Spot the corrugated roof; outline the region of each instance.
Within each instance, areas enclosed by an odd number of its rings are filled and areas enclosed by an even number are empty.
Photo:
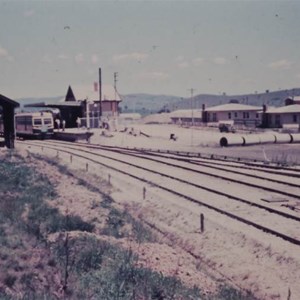
[[[242,104],[236,103],[226,103],[228,104],[224,104],[216,106],[206,108],[205,110],[209,112],[226,111],[261,111],[263,107],[259,106],[255,106]]]
[[[93,85],[89,86],[90,85],[71,85],[72,90],[75,97],[77,101],[79,100],[83,100],[87,99],[90,101],[99,101],[99,91],[95,91]],[[122,101],[120,95],[115,90],[113,86],[109,85],[102,85],[102,101]]]
[[[292,104],[294,105],[289,105],[281,107],[273,108],[268,108],[267,113],[300,113],[300,104]]]

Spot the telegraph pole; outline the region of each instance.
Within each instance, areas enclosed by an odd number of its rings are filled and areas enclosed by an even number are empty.
[[[118,75],[118,72],[114,72],[114,84],[115,98],[114,96],[115,100],[114,98],[115,102],[117,99],[116,100],[117,96],[117,84],[118,78],[117,80]]]
[[[194,126],[194,118],[193,103],[193,96],[195,89],[193,88],[187,90],[190,91],[191,95],[191,112],[192,126]]]
[[[98,115],[99,119],[99,123],[100,123],[100,119],[102,115],[102,104],[101,106],[102,98],[102,79],[101,68],[99,68],[99,117]]]
[[[191,95],[191,120],[192,118],[191,122],[192,120],[191,135],[191,146],[193,146],[193,134],[194,118],[193,103],[193,96],[195,89],[193,88],[187,90],[190,91]]]

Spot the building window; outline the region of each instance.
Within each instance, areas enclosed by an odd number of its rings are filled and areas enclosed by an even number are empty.
[[[217,120],[217,118],[216,113],[213,113],[213,122],[216,122]]]
[[[249,112],[243,112],[243,118],[246,119],[246,118],[249,119],[250,117],[250,116]]]
[[[256,114],[256,119],[260,118],[259,117],[259,114],[257,112]]]
[[[294,114],[293,117],[293,122],[296,123],[297,123],[297,115]]]
[[[281,125],[280,115],[275,115],[275,125],[278,127],[282,126]]]
[[[238,117],[238,113],[236,112],[234,112],[234,117],[237,118]]]
[[[228,119],[231,119],[231,112],[229,112],[228,115]]]

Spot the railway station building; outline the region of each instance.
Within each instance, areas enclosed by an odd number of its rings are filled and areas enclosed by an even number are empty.
[[[31,107],[35,107],[57,109],[59,110],[58,118],[65,121],[66,128],[78,127],[77,120],[80,119],[81,126],[92,128],[96,128],[100,126],[99,118],[103,122],[115,121],[119,115],[119,104],[122,100],[118,92],[110,85],[102,85],[101,102],[100,99],[100,94],[98,88],[98,86],[93,88],[88,86],[81,86],[76,85],[68,87],[66,94],[64,97],[55,103],[47,104],[43,103],[30,105]]]
[[[49,105],[49,107],[55,107],[59,109],[61,114],[61,119],[66,120],[66,127],[75,127],[77,126],[76,122],[79,117],[81,126],[85,126],[89,128],[97,128],[100,124],[99,120],[107,123],[112,120],[116,120],[119,115],[119,103],[122,101],[120,96],[116,90],[111,85],[102,85],[101,100],[100,102],[100,95],[98,87],[95,82],[94,88],[87,86],[69,86],[65,97],[55,105]]]
[[[19,103],[0,94],[0,131],[4,138],[4,142],[3,145],[10,149],[14,148],[15,132],[15,125],[14,112],[15,108],[19,107]]]

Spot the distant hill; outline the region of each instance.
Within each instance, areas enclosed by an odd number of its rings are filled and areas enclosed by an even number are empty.
[[[137,112],[143,115],[146,115],[152,113],[156,113],[163,110],[168,106],[176,103],[182,100],[183,98],[175,96],[165,95],[140,94],[139,94],[130,94],[126,95],[121,95],[122,101],[120,105],[123,113],[130,112]]]
[[[122,101],[120,105],[122,112],[127,113],[137,112],[143,115],[146,115],[159,112],[166,112],[181,109],[188,109],[192,107],[195,109],[201,109],[203,104],[204,104],[208,107],[226,103],[232,100],[236,100],[240,103],[258,106],[265,104],[268,106],[276,106],[276,107],[284,105],[284,101],[287,97],[300,96],[300,88],[295,88],[293,89],[276,91],[241,95],[216,95],[202,94],[193,96],[193,101],[189,98],[184,98],[176,96],[168,95],[136,94],[121,95]],[[54,96],[56,97],[32,98],[15,99],[21,104],[21,109],[24,108],[24,105],[43,102],[48,104],[56,103],[61,100],[64,96]]]
[[[258,106],[265,104],[268,106],[274,106],[276,107],[284,105],[284,101],[287,97],[298,96],[300,95],[300,88],[295,88],[295,89],[275,91],[273,92],[266,91],[265,93],[259,93],[240,95],[213,95],[207,94],[195,95],[192,102],[190,98],[183,98],[174,96],[139,94],[124,95],[122,104],[121,105],[123,112],[138,112],[142,114],[147,114],[157,112],[172,111],[180,109],[189,109],[192,107],[195,109],[201,109],[203,104],[204,104],[208,107],[226,103],[232,100],[236,100],[240,103]]]

